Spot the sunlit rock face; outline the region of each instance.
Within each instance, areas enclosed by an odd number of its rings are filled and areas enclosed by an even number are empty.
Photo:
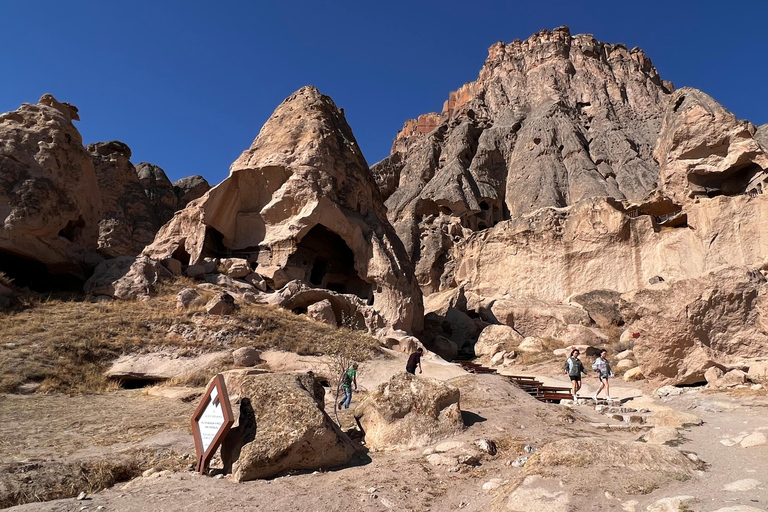
[[[143,254],[159,259],[174,257],[192,265],[208,257],[245,257],[260,275],[273,275],[277,268],[287,280],[300,280],[310,285],[360,297],[374,307],[390,326],[408,331],[420,330],[423,319],[422,299],[409,258],[389,221],[376,184],[343,114],[329,97],[321,95],[314,87],[305,87],[290,96],[275,110],[251,146],[232,164],[229,177],[178,213],[160,232]]]

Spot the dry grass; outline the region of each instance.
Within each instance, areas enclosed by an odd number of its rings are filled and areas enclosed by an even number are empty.
[[[39,392],[83,393],[108,390],[112,385],[103,374],[109,362],[124,353],[145,352],[163,348],[186,348],[191,354],[247,346],[263,349],[274,348],[306,355],[320,355],[340,340],[358,347],[362,358],[369,357],[378,344],[375,339],[363,332],[329,327],[275,307],[245,304],[232,316],[218,317],[206,315],[202,306],[186,311],[176,311],[175,294],[192,283],[188,280],[180,279],[160,286],[157,296],[148,301],[121,301],[93,303],[82,297],[62,297],[27,295],[23,297],[24,310],[0,313],[0,392],[15,392],[23,383],[40,382]],[[205,383],[208,372],[191,378],[190,384]],[[214,293],[202,291],[203,296]]]

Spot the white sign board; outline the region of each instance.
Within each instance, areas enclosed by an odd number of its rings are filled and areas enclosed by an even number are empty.
[[[202,415],[198,421],[198,426],[200,430],[200,436],[202,443],[203,452],[207,451],[219,431],[226,421],[220,400],[218,400],[218,389],[214,388],[210,396],[210,400],[204,410]]]

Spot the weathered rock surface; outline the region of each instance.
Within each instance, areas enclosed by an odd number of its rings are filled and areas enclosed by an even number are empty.
[[[185,288],[178,293],[176,299],[177,305],[177,309],[187,309],[194,306],[199,305],[205,301],[200,295],[194,288]]]
[[[143,256],[137,258],[124,256],[104,261],[97,266],[93,274],[86,282],[83,287],[85,293],[95,296],[101,295],[119,299],[127,299],[140,297],[147,298],[155,293],[155,285],[163,280],[172,278],[171,272],[159,262]]]
[[[139,180],[136,170],[130,161],[131,151],[127,145],[118,141],[89,144],[86,149],[91,158],[98,183],[102,202],[102,212],[99,224],[98,251],[106,257],[111,258],[122,256],[136,256],[152,241],[160,225],[154,220],[149,200]]]
[[[544,30],[524,41],[493,45],[478,78],[450,95],[441,114],[428,114],[406,124],[393,143],[392,155],[372,168],[385,198],[390,217],[410,254],[419,261],[424,232],[437,227],[439,214],[456,217],[466,229],[483,230],[501,221],[545,207],[563,207],[591,197],[639,200],[654,189],[658,179],[658,166],[651,158],[671,86],[662,82],[654,66],[641,50],[598,42],[590,35],[572,35],[565,26],[552,31]],[[420,283],[434,283],[436,279],[419,272]],[[438,263],[442,257],[430,252],[430,258]]]
[[[366,446],[378,449],[424,446],[447,436],[461,431],[464,426],[461,414],[459,390],[446,382],[435,379],[416,376],[403,372],[393,375],[389,381],[382,384],[359,404],[353,413],[365,432]]]
[[[177,205],[179,209],[184,208],[190,202],[203,196],[211,187],[205,178],[199,175],[194,175],[180,179],[173,183],[173,185],[178,201]]]
[[[142,354],[124,355],[115,360],[106,373],[107,377],[122,380],[168,380],[178,377],[182,377],[204,371],[222,364],[231,362],[232,356],[230,351],[213,352],[197,356],[183,357],[171,351],[165,351]]]
[[[523,340],[523,337],[511,327],[504,325],[490,325],[482,330],[474,347],[475,355],[479,357],[484,356],[493,357],[497,352],[507,351],[511,351],[518,347]]]
[[[233,479],[239,482],[275,476],[290,470],[304,470],[327,469],[347,465],[355,451],[355,447],[324,411],[324,391],[311,372],[295,374],[249,374],[249,370],[236,370],[224,373],[225,381],[230,396],[239,396],[239,403],[232,406],[240,408],[238,422],[224,441],[222,448],[222,459],[226,469],[231,469]]]
[[[81,277],[100,260],[93,252],[97,244],[101,206],[99,188],[91,159],[83,146],[81,137],[73,122],[79,119],[77,108],[67,103],[60,103],[51,94],[45,94],[37,104],[24,104],[17,110],[0,115],[0,218],[3,224],[0,233],[0,269],[10,271],[23,269],[23,261],[31,261],[44,265],[43,269],[55,274],[70,273]]]
[[[337,326],[338,324],[331,302],[327,299],[325,299],[310,305],[307,308],[307,316],[319,322],[332,326]]]
[[[417,331],[421,329],[422,307],[421,295],[408,256],[386,217],[386,210],[366,162],[340,109],[313,87],[304,87],[284,101],[265,124],[255,141],[233,164],[228,178],[192,203],[163,228],[143,254],[161,259],[180,253],[188,255],[190,264],[200,263],[206,256],[217,257],[233,251],[260,267],[277,266],[291,279],[299,279],[318,287],[354,294],[371,303],[377,312],[393,327]],[[267,277],[258,267],[255,272]]]
[[[661,384],[685,384],[705,381],[705,372],[711,367],[723,367],[742,358],[764,355],[768,341],[768,331],[765,327],[768,310],[765,281],[760,273],[745,267],[727,267],[696,279],[680,280],[673,284],[662,283],[656,288],[629,293],[622,296],[622,314],[629,324],[629,329],[641,334],[635,341],[635,355],[643,374],[648,378],[662,380]]]
[[[221,292],[207,302],[205,308],[208,314],[215,315],[228,315],[233,313],[236,309],[235,299],[229,294],[225,292]]]

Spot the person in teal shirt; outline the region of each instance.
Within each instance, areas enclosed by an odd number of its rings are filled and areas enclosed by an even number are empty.
[[[338,409],[341,409],[343,405],[347,410],[350,405],[352,397],[352,386],[354,383],[354,390],[357,391],[357,387],[356,376],[358,365],[357,363],[353,363],[344,373],[341,382],[341,387],[345,395],[345,397],[338,403]]]

